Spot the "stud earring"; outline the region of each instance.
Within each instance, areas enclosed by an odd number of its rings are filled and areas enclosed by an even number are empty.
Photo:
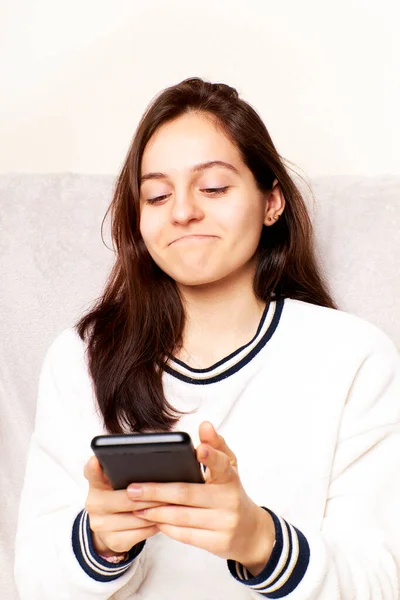
[[[270,215],[267,219],[270,223],[273,219]]]
[[[279,219],[280,215],[278,214],[274,216],[274,219],[275,221]]]

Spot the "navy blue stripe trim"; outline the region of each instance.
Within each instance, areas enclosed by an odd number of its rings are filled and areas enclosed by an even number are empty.
[[[263,582],[269,578],[276,567],[279,561],[283,548],[283,541],[282,528],[278,517],[271,511],[264,507],[261,507],[270,514],[273,520],[275,528],[275,544],[269,559],[263,571],[257,576],[246,581],[238,578],[236,571],[236,562],[230,559],[227,561],[229,570],[235,579],[244,583],[247,585],[256,585]]]
[[[91,568],[84,556],[81,546],[79,531],[81,526],[81,522],[84,517],[85,512],[83,509],[77,516],[74,521],[72,531],[72,548],[79,564],[86,574],[96,581],[107,582],[117,579],[122,576],[131,565],[133,561],[140,553],[144,547],[145,541],[140,542],[129,551],[127,560],[116,565],[108,562],[101,558],[94,549],[92,538],[92,533],[89,524],[89,519],[87,519],[86,531],[88,535],[89,553],[95,558],[99,565],[103,566],[109,570],[111,569],[120,570],[114,575],[111,570],[108,574],[100,574]],[[120,569],[126,566],[125,571],[121,572]]]
[[[294,527],[298,537],[299,545],[299,555],[298,560],[292,574],[286,583],[277,591],[265,594],[264,596],[271,599],[277,599],[285,597],[295,589],[303,578],[307,570],[310,559],[310,550],[308,542],[303,533]]]
[[[230,360],[236,355],[243,351],[244,349],[252,344],[259,334],[264,324],[267,315],[270,308],[271,303],[268,303],[264,309],[260,322],[255,335],[253,337],[250,342],[242,346],[233,352],[210,367],[203,369],[196,369],[189,366],[181,360],[174,358],[173,361],[178,364],[194,373],[203,374],[212,371],[226,362]]]
[[[278,576],[275,580],[268,584],[267,588],[272,586],[278,581],[280,577],[284,576],[289,564],[290,560],[292,556],[293,548],[293,544],[292,533],[285,520],[285,525],[287,529],[288,539],[288,553],[286,562]],[[270,597],[269,593],[270,594],[277,593],[281,593],[281,587],[275,592],[266,592],[262,589],[257,589],[258,592],[265,597]]]
[[[270,514],[274,522],[275,527],[276,543],[269,559],[265,567],[261,573],[255,577],[251,577],[251,573],[248,572],[250,578],[246,580],[238,577],[236,570],[236,561],[228,560],[228,567],[231,574],[235,579],[245,585],[265,598],[276,599],[280,599],[285,597],[293,591],[299,584],[303,578],[307,570],[310,559],[310,550],[308,542],[303,533],[293,526],[294,531],[298,538],[299,552],[297,561],[289,578],[280,588],[272,592],[264,591],[262,588],[254,589],[254,586],[260,585],[270,577],[277,565],[283,550],[283,540],[282,529],[278,517],[269,509],[262,507]],[[268,584],[267,588],[271,587],[283,577],[289,565],[293,550],[293,542],[291,529],[285,520],[283,520],[287,528],[288,538],[288,555],[285,565],[275,579]]]
[[[164,371],[170,374],[176,378],[187,383],[198,385],[206,385],[218,382],[234,374],[250,362],[261,350],[271,338],[275,331],[279,323],[284,304],[284,299],[276,301],[275,313],[270,325],[266,332],[258,344],[254,347],[252,351],[244,357],[236,364],[222,373],[216,376],[201,380],[186,376],[167,365],[163,367]],[[221,363],[225,362],[225,358]]]

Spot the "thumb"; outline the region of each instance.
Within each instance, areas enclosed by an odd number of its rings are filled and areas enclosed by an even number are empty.
[[[84,468],[84,476],[88,481],[91,487],[98,489],[107,490],[112,490],[113,488],[109,480],[103,470],[96,456],[92,456],[86,464]]]
[[[209,445],[223,453],[227,455],[232,466],[237,468],[237,459],[235,455],[231,449],[230,449],[222,436],[218,434],[213,425],[209,421],[205,421],[200,424],[199,431],[199,437],[201,442]]]
[[[209,445],[201,444],[197,449],[197,455],[199,462],[206,466],[205,479],[207,483],[228,483],[238,479],[237,471],[233,468],[231,463],[227,454],[216,449]]]

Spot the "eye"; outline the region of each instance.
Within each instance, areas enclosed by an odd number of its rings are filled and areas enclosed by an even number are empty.
[[[169,196],[167,195],[162,195],[160,196],[148,199],[146,201],[147,204],[156,204],[161,202]]]
[[[223,186],[225,187],[215,188],[205,188],[200,191],[205,192],[214,196],[221,195],[226,192],[229,188],[231,186]],[[167,195],[163,195],[156,197],[147,199],[145,203],[152,205],[162,203],[167,197],[168,199],[169,194]]]
[[[207,188],[200,191],[203,191],[209,193],[213,195],[218,195],[222,194],[229,189],[230,186],[223,186],[225,187],[215,188]]]

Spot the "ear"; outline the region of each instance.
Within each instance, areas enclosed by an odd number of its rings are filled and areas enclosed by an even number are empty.
[[[275,224],[276,222],[283,212],[285,207],[285,199],[279,183],[277,179],[275,179],[272,185],[272,189],[266,194],[265,202],[264,225],[269,226]]]

